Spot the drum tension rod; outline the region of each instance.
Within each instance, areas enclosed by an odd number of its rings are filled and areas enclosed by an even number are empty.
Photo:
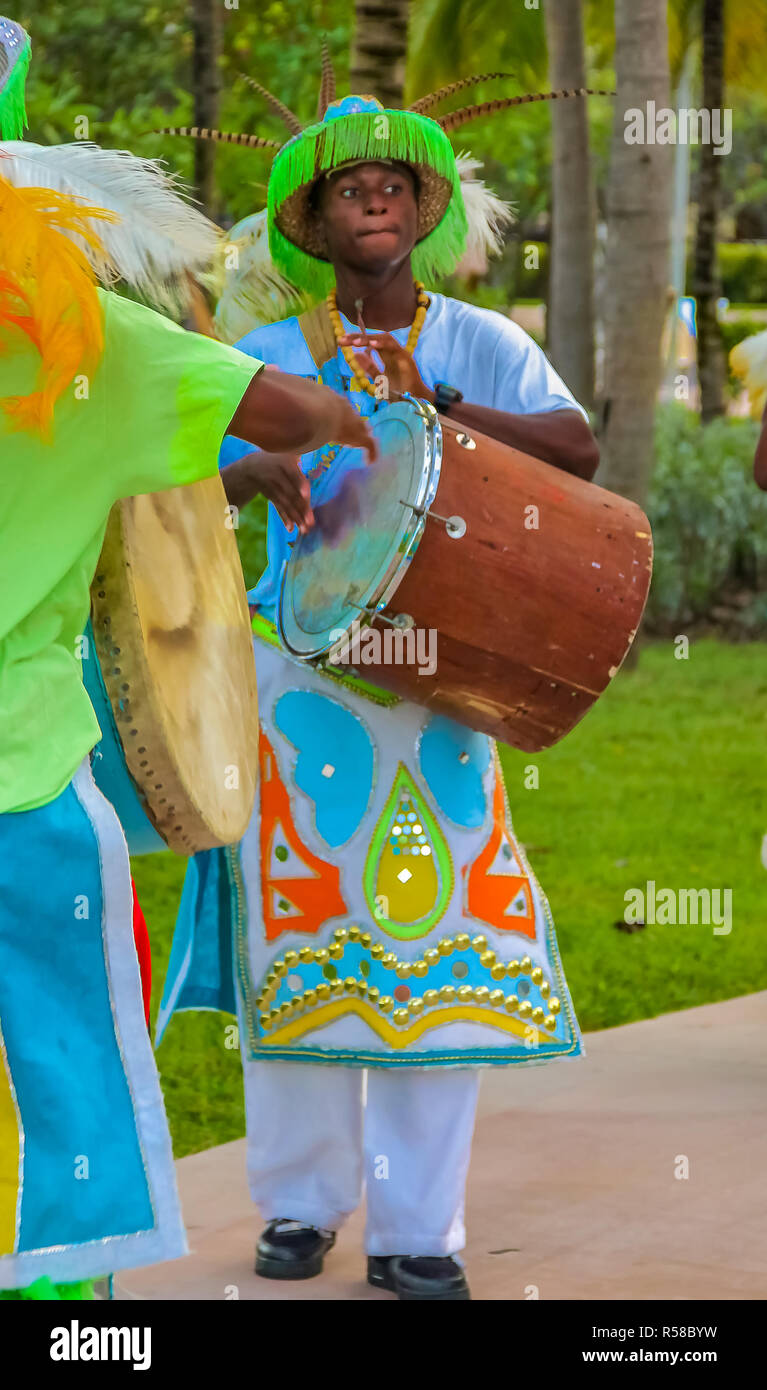
[[[463,517],[456,515],[445,517],[432,511],[408,502],[403,499],[399,499],[401,505],[411,509],[414,514],[420,517],[433,518],[445,524],[447,535],[451,538],[461,538],[466,532],[467,526]]]
[[[346,603],[364,613],[370,618],[375,618],[397,629],[411,629],[414,625],[414,619],[410,614],[404,613],[399,614],[393,619],[388,617],[379,609],[374,606],[362,606],[347,597]]]

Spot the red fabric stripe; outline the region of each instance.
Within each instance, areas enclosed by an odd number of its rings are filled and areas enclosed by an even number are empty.
[[[131,879],[133,895],[133,925],[134,939],[140,970],[143,1003],[147,1027],[149,1029],[149,1017],[151,990],[151,953],[149,937],[144,916],[138,898],[134,881]]]

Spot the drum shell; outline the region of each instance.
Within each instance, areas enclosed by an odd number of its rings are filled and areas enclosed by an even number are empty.
[[[366,664],[364,678],[522,750],[534,752],[557,743],[580,720],[613,677],[631,645],[645,605],[652,569],[652,542],[649,522],[638,505],[471,430],[465,434],[477,447],[461,447],[459,431],[445,427],[440,482],[432,510],[443,517],[460,516],[467,522],[464,536],[452,539],[445,525],[431,515],[426,521],[424,534],[384,615],[408,613],[418,629],[436,629],[436,672],[422,675],[416,662]]]

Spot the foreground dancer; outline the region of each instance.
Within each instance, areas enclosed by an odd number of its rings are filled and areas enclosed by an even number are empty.
[[[292,526],[314,522],[305,482],[316,485],[338,452],[332,449],[291,457],[249,452],[229,438],[221,458],[229,499],[241,506],[259,492],[270,498],[267,569],[252,594],[261,726],[261,799],[241,846],[198,856],[188,870],[161,1016],[161,1029],[175,1009],[216,1006],[238,1010],[244,1068],[251,1193],[268,1223],[257,1245],[256,1272],[269,1278],[298,1279],[318,1274],[339,1228],[367,1191],[368,1280],[408,1300],[456,1300],[470,1297],[458,1253],[464,1245],[463,1205],[481,1066],[522,1064],[579,1055],[581,1040],[560,963],[549,906],[513,833],[498,756],[491,740],[338,671],[334,677],[291,660],[280,647],[273,619]],[[418,280],[456,267],[468,226],[454,153],[441,125],[416,112],[386,112],[370,97],[333,101],[326,76],[321,122],[294,134],[275,159],[269,185],[270,242],[277,268],[302,290],[328,295],[314,312],[258,329],[238,343],[244,352],[325,383],[369,416],[387,389],[429,399],[447,417],[588,479],[597,467],[597,449],[583,412],[533,341],[508,319],[427,290]],[[233,948],[236,986],[226,967]]]
[[[298,448],[340,438],[365,446],[368,430],[358,415],[329,391],[270,372],[232,349],[181,330],[155,312],[96,288],[94,267],[108,279],[154,258],[183,271],[196,236],[215,232],[172,192],[158,169],[124,156],[137,223],[121,243],[114,214],[52,187],[70,179],[68,156],[49,151],[47,187],[30,186],[24,143],[7,140],[0,157],[0,466],[3,502],[0,530],[0,1286],[0,1297],[92,1298],[92,1279],[114,1271],[185,1253],[168,1130],[144,1016],[133,932],[129,855],[115,812],[93,783],[88,756],[101,733],[82,683],[78,647],[89,614],[89,592],[110,509],[119,497],[186,484],[216,472],[221,439],[229,426],[259,445]],[[0,137],[19,135],[23,120],[22,82],[30,44],[21,27],[0,18]],[[176,246],[159,232],[144,242],[138,221],[146,205],[187,231]],[[90,146],[88,187],[97,187],[99,169],[115,157]],[[151,274],[136,274],[136,286],[152,291]]]

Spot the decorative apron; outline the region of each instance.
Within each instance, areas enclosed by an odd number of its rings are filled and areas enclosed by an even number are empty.
[[[160,1019],[160,1036],[175,1008],[238,1008],[248,1057],[371,1066],[526,1064],[581,1054],[582,1042],[560,961],[550,908],[514,835],[497,750],[492,740],[349,675],[336,677],[286,656],[272,623],[258,613],[253,620],[261,722],[259,794],[250,826],[238,848],[195,856],[187,874]],[[232,985],[228,961],[233,961],[239,1000]]]

